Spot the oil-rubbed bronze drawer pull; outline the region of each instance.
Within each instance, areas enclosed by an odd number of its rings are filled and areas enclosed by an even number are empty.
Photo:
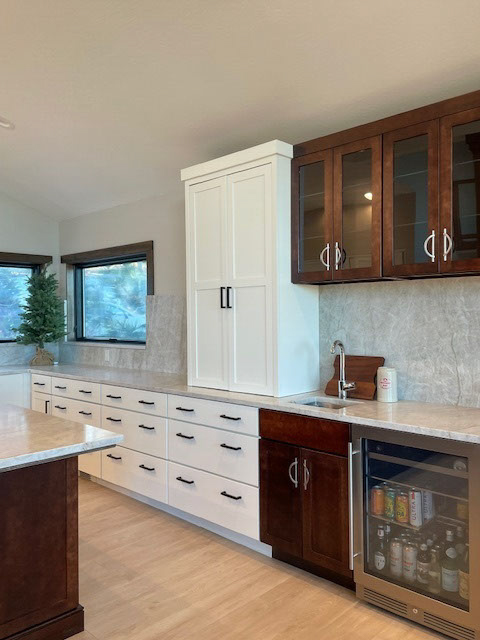
[[[65,390],[68,388],[65,386],[54,385],[56,386],[53,388],[58,389]]]
[[[223,443],[219,446],[222,448],[228,449],[230,450],[237,451],[241,450],[241,448],[240,446],[236,447],[231,446],[224,443]]]
[[[32,383],[37,386],[45,386],[45,383],[36,382]]]
[[[223,414],[220,415],[221,418],[233,421],[240,421],[241,419],[241,417],[233,417]]]
[[[138,426],[138,427],[143,429],[146,430],[155,430],[155,427],[151,427],[141,424],[139,425]]]
[[[79,392],[80,393],[87,394],[91,394],[92,392],[92,391],[80,389]]]
[[[151,401],[153,402],[142,400],[137,401],[141,404],[145,405],[149,405],[150,406],[155,404],[155,402]]]
[[[106,395],[107,398],[116,399],[120,399],[123,397],[121,396],[117,396],[109,394]]]
[[[181,477],[181,476],[177,476],[179,477],[176,477],[176,480],[186,484],[190,485],[194,484],[194,480],[186,480]]]
[[[106,420],[117,423],[122,421],[121,419],[117,419],[110,417],[106,417]]]
[[[55,405],[55,409],[56,408],[60,410],[65,410],[68,408],[65,406]]]
[[[222,490],[221,495],[233,500],[237,501],[241,499],[243,497],[241,496],[234,496],[230,494],[225,491],[223,491]]]
[[[121,456],[115,456],[112,454],[107,454],[107,457],[112,459],[115,460],[120,460],[122,459]]]
[[[78,413],[82,415],[91,416],[92,414],[91,412],[87,412],[82,410],[78,412]]]
[[[147,471],[155,471],[155,468],[153,467],[148,467],[143,464],[139,465],[139,468],[143,469]]]
[[[176,434],[176,436],[181,438],[190,440],[194,439],[194,436],[189,436],[185,435],[180,432]]]
[[[178,406],[180,407],[176,407],[176,410],[184,412],[194,412],[194,409],[189,409],[185,408]]]

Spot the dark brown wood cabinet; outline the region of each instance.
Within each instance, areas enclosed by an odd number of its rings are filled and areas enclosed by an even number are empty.
[[[295,145],[292,169],[292,281],[296,283],[324,283],[480,273],[480,90],[401,114]]]
[[[273,411],[260,410],[260,520],[261,540],[273,547],[273,556],[288,561],[351,586],[353,576],[350,567],[349,549],[348,460],[349,424]]]

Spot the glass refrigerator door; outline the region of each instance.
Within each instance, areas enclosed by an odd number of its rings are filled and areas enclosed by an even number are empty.
[[[463,610],[469,612],[469,526],[468,459],[412,447],[373,440],[364,440],[363,450],[364,464],[364,542],[365,572],[374,576]]]

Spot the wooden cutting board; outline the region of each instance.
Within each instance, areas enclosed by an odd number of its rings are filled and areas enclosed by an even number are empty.
[[[346,355],[346,378],[347,382],[356,382],[356,390],[348,391],[348,398],[355,399],[374,400],[376,393],[376,379],[378,367],[383,366],[385,361],[384,357],[360,356]],[[340,356],[337,354],[334,364],[334,376],[327,384],[325,391],[326,395],[338,396],[338,385],[340,365]]]

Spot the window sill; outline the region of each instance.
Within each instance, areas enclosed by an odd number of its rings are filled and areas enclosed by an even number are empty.
[[[128,349],[145,350],[147,345],[143,344],[128,344],[122,343],[100,342],[76,341],[72,340],[64,341],[64,344],[80,347],[94,347],[114,349]]]

